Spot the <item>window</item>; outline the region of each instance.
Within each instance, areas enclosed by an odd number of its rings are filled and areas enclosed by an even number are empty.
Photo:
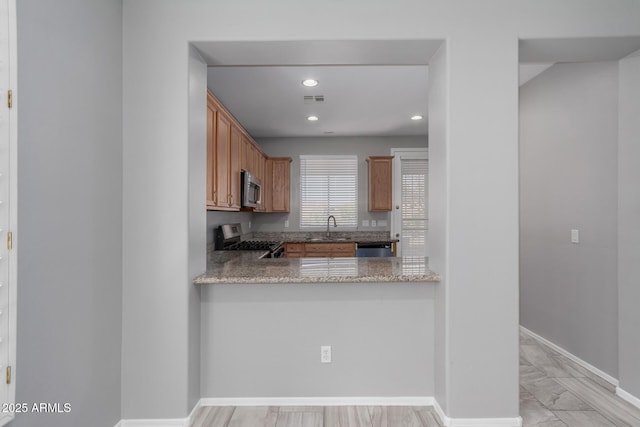
[[[357,215],[358,204],[357,199],[358,190],[357,185],[358,179],[357,156],[330,156],[300,155],[300,228],[309,228],[326,227],[328,215],[334,215],[339,228],[356,228],[358,220]]]

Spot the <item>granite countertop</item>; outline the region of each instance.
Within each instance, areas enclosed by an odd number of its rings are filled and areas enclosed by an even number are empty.
[[[211,251],[208,256],[207,271],[193,280],[197,284],[258,284],[281,283],[367,283],[390,282],[440,282],[440,276],[429,270],[427,257],[333,258],[290,258],[258,259],[266,252],[262,251]]]

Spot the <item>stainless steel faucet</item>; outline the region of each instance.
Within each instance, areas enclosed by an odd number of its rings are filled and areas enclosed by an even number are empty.
[[[333,219],[334,225],[334,227],[337,227],[336,219],[333,215],[329,215],[327,219],[327,228],[326,237],[329,238],[330,238],[330,228],[329,230],[330,223],[330,219]]]

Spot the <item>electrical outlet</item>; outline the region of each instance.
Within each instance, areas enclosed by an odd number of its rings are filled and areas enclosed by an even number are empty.
[[[331,363],[332,361],[332,351],[331,346],[321,346],[321,363]]]
[[[252,225],[251,221],[249,221],[248,226],[248,227],[250,230]]]
[[[371,225],[372,227],[376,227],[377,225],[377,224],[376,220],[371,220]]]
[[[289,220],[285,220],[284,225],[285,228],[288,228],[289,226]]]
[[[362,226],[365,227],[369,227],[369,220],[362,220]]]
[[[579,243],[579,230],[577,229],[572,229],[571,232],[571,243],[575,243],[575,244]]]

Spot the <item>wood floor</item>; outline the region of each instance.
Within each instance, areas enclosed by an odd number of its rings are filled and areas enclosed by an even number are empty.
[[[552,349],[525,335],[520,336],[520,413],[525,427],[640,427],[640,410],[615,395],[615,387]],[[442,427],[431,407],[338,406],[334,407],[298,407],[203,407],[195,414],[192,427]]]
[[[294,407],[202,407],[195,416],[191,427],[442,427],[432,409],[428,407],[404,407],[354,406],[308,407],[298,406]]]

